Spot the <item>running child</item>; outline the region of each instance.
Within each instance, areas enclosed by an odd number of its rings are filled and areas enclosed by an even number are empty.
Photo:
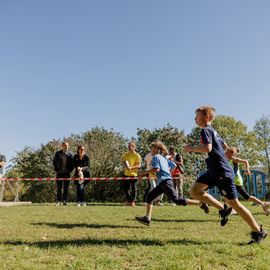
[[[231,164],[233,167],[235,175],[234,182],[235,183],[237,192],[242,196],[245,200],[253,202],[260,205],[262,207],[265,214],[267,217],[270,213],[270,203],[268,202],[264,202],[259,199],[256,197],[249,194],[246,190],[244,186],[242,175],[241,175],[239,167],[239,163],[243,163],[246,167],[245,173],[250,175],[249,164],[248,160],[242,159],[237,156],[240,153],[239,148],[233,147],[230,148],[225,151],[225,155],[230,162],[231,160]]]
[[[260,227],[248,209],[239,202],[234,181],[235,174],[225,155],[223,147],[226,145],[211,125],[212,122],[215,116],[215,108],[208,106],[200,106],[195,112],[195,121],[198,126],[202,128],[201,133],[201,144],[197,145],[186,145],[183,149],[187,152],[208,153],[208,158],[206,159],[207,171],[198,178],[191,188],[190,195],[194,198],[217,208],[221,217],[221,226],[223,226],[227,223],[229,214],[231,213],[232,208],[242,217],[251,228],[251,240],[249,244],[262,242],[261,241],[266,237],[268,233]],[[217,200],[205,191],[213,186],[217,186],[221,194],[226,197],[231,207],[229,207],[225,204],[223,205]]]
[[[164,153],[168,152],[166,147],[160,140],[155,142],[151,143],[151,149],[152,159],[151,164],[152,168],[140,173],[140,177],[149,174],[156,174],[157,180],[158,185],[148,193],[146,200],[147,206],[146,215],[141,217],[134,217],[137,221],[145,225],[150,225],[152,213],[153,206],[153,202],[160,194],[165,193],[168,197],[168,198],[178,205],[184,205],[182,206],[191,205],[200,205],[200,202],[196,200],[187,199],[183,197],[179,197],[174,187],[173,178],[172,180],[171,171],[177,166],[172,161],[163,156]]]

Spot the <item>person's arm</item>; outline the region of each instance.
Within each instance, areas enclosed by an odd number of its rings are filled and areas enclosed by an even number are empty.
[[[144,176],[150,174],[155,174],[156,173],[161,169],[157,168],[151,168],[151,169],[143,171],[142,170],[139,174],[139,176]]]
[[[130,166],[131,171],[133,169],[140,169],[141,167],[141,158],[138,154],[138,158],[136,162],[133,166]]]
[[[58,153],[56,152],[54,156],[53,161],[54,171],[57,172],[57,159]]]
[[[208,153],[212,151],[212,144],[210,143],[206,144],[196,145],[193,146],[189,144],[190,145],[185,145],[184,147],[184,151],[188,152],[203,153]]]
[[[245,165],[246,169],[246,173],[248,174],[252,173],[250,171],[249,164],[248,160],[242,159],[238,157],[234,157],[234,156],[230,159],[235,163],[243,163]]]

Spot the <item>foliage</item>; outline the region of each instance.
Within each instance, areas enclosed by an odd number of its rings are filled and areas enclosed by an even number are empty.
[[[90,157],[92,176],[99,177],[110,177],[120,173],[121,168],[119,166],[121,155],[126,149],[126,140],[121,134],[117,133],[112,130],[108,131],[102,128],[97,127],[80,135],[72,135],[64,140],[69,142],[70,150],[75,153],[79,144],[85,144],[86,152]],[[55,152],[61,148],[61,140],[54,140],[44,145],[42,144],[40,149],[35,150],[27,146],[12,159],[13,165],[6,176],[10,177],[55,177],[55,173],[53,169],[53,159]],[[51,202],[55,200],[56,188],[54,181],[48,181],[34,182],[26,181],[21,184],[22,195],[20,199],[36,202]],[[117,200],[120,190],[120,186],[119,182],[113,181],[107,182],[99,181],[89,183],[87,190],[89,199],[97,201],[112,200]],[[76,200],[75,189],[71,183],[69,195],[70,200]]]
[[[270,121],[269,117],[263,116],[257,121],[256,122],[254,128],[256,135],[256,139],[257,144],[261,147],[262,160],[261,160],[263,165],[268,168],[268,172],[270,175],[270,163],[269,159],[270,147]]]

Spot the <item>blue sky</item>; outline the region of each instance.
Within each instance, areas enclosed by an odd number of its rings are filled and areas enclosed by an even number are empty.
[[[123,133],[127,137],[136,136],[137,128],[159,128],[169,123],[189,133],[194,125],[194,111],[199,105],[210,104],[216,107],[218,114],[228,115],[243,122],[252,130],[256,120],[269,115],[270,107],[270,30],[270,1],[232,0],[227,1],[205,0],[138,0],[134,1],[128,0],[48,0],[44,1],[32,0],[0,1],[0,70],[1,116],[0,152],[6,154],[8,159],[26,146],[39,147],[41,143],[73,134],[79,134],[97,125]]]

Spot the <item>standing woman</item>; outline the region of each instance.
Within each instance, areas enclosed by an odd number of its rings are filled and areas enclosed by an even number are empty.
[[[89,167],[90,165],[90,161],[89,157],[85,153],[85,148],[83,145],[79,145],[77,149],[77,153],[74,157],[75,177],[78,178],[89,178],[90,176],[90,171]],[[80,206],[86,206],[85,193],[85,188],[86,186],[89,182],[89,180],[85,180],[81,179],[82,180],[75,180],[75,184],[77,187],[77,205]]]

